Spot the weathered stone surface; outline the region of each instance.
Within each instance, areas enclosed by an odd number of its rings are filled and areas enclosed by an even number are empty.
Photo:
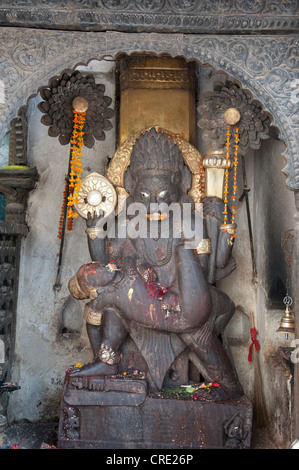
[[[89,384],[78,383],[77,387],[67,376],[62,397],[58,441],[59,447],[67,449],[90,449],[94,448],[109,449],[173,449],[202,448],[234,448],[245,449],[250,447],[252,411],[252,406],[246,396],[236,399],[217,403],[196,401],[191,399],[177,399],[162,397],[156,394],[150,394],[146,397],[146,382],[141,380],[133,380],[109,378],[98,379],[103,382],[97,386],[90,384],[97,378],[89,378]]]
[[[99,0],[95,1],[87,0],[80,2],[80,9],[76,0],[54,0],[47,2],[47,9],[42,1],[31,0],[26,2],[26,7],[21,0],[4,1],[1,6],[0,11],[0,25],[35,27],[50,29],[71,30],[96,31],[117,30],[127,32],[171,32],[196,33],[200,34],[211,32],[225,33],[237,31],[242,32],[251,32],[294,31],[298,25],[298,18],[295,14],[299,11],[297,1],[277,0],[269,2],[253,1],[242,2],[235,0],[217,0],[212,2],[199,0],[153,0],[149,2],[144,0]]]
[[[110,56],[114,57],[121,52],[130,54],[136,52],[168,53],[172,56],[183,56],[188,60],[195,60],[202,64],[211,66],[226,73],[230,79],[235,80],[251,92],[253,98],[261,102],[265,111],[273,116],[273,125],[280,130],[280,139],[288,146],[285,154],[287,164],[284,170],[290,189],[297,189],[299,185],[298,139],[299,135],[299,128],[297,116],[299,104],[296,88],[299,82],[299,76],[297,64],[297,35],[278,36],[262,35],[249,36],[227,35],[223,36],[144,33],[129,34],[116,32],[101,33],[34,30],[11,28],[2,28],[0,32],[0,48],[2,59],[2,66],[0,76],[5,88],[5,103],[0,104],[0,135],[2,139],[9,126],[10,120],[16,116],[20,107],[26,105],[29,97],[33,95],[55,75],[59,75],[64,70],[71,70],[79,63],[87,63],[91,60]]]

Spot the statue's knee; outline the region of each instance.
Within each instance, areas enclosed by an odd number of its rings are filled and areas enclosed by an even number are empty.
[[[95,262],[93,263],[88,263],[80,267],[75,276],[73,276],[69,282],[69,289],[72,296],[78,299],[93,299],[97,298],[98,294],[97,290],[101,287],[103,287],[109,284],[114,280],[117,275],[118,269],[113,265],[109,265],[105,266],[99,262]]]

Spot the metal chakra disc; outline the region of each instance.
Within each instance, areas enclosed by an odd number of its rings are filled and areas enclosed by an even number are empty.
[[[116,206],[117,200],[117,194],[111,182],[102,175],[94,172],[84,178],[81,183],[81,188],[79,192],[78,202],[74,205],[76,210],[80,216],[86,219],[88,218],[88,214],[89,212],[92,218],[96,213],[98,217],[102,210],[105,218],[112,213]]]

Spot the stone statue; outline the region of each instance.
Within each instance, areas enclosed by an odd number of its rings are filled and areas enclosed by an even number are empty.
[[[176,358],[186,350],[190,354],[205,380],[220,385],[210,389],[207,399],[217,401],[243,396],[243,391],[225,350],[218,337],[234,313],[234,304],[226,294],[214,286],[215,281],[228,274],[236,267],[231,254],[232,247],[228,242],[230,235],[219,228],[223,222],[223,201],[215,196],[203,199],[202,236],[196,250],[187,246],[188,241],[183,233],[176,233],[172,225],[171,213],[165,218],[162,212],[152,212],[150,204],[191,204],[193,209],[191,220],[194,227],[194,202],[188,194],[191,186],[191,174],[182,157],[181,151],[171,136],[153,128],[141,134],[134,144],[129,164],[124,175],[124,186],[129,196],[126,201],[126,208],[132,203],[141,203],[146,209],[144,225],[147,237],[121,237],[118,229],[113,237],[103,238],[97,236],[99,223],[103,218],[101,214],[89,215],[87,222],[88,241],[92,262],[81,267],[69,284],[70,293],[78,299],[91,299],[84,308],[88,335],[94,354],[94,362],[72,372],[72,376],[109,376],[117,374],[122,358],[122,347],[128,335],[133,338],[148,365],[148,374],[154,391],[162,388],[165,375]],[[150,237],[150,225],[156,229],[155,237]],[[123,219],[127,225],[132,216],[128,215]],[[117,218],[122,217],[119,211]]]

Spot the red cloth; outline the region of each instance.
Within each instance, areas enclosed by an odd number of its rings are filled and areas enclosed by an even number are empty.
[[[255,328],[251,328],[253,329],[250,329],[251,337],[251,344],[249,348],[248,361],[251,362],[252,362],[252,351],[254,345],[257,352],[260,348],[260,346],[256,338],[256,337],[258,333]]]

